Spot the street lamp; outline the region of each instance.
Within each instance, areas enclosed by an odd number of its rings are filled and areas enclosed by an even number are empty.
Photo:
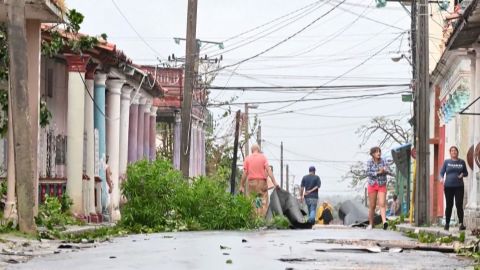
[[[409,64],[412,65],[412,63],[409,57],[408,57],[404,54],[396,54],[390,58],[394,62],[399,62],[402,58],[408,61]]]

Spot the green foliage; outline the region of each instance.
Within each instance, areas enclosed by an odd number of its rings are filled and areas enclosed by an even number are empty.
[[[68,23],[67,24],[67,29],[66,27],[67,32],[71,32],[78,33],[79,29],[80,31],[80,26],[84,19],[84,15],[78,12],[74,9],[71,9],[67,14]]]
[[[66,49],[74,52],[75,53],[80,54],[84,51],[92,48],[98,44],[98,38],[89,36],[79,35],[79,30],[84,19],[84,15],[74,9],[70,9],[67,14],[67,21],[63,24],[64,28],[64,34],[60,33],[57,26],[46,31],[50,33],[51,40],[47,41],[42,41],[42,54],[47,56],[52,57],[57,54],[62,50]],[[107,36],[106,34],[102,34],[102,38]],[[65,36],[69,38],[63,37]]]
[[[291,224],[287,217],[286,217],[282,215],[277,215],[273,217],[272,220],[267,223],[267,227],[270,229],[281,229],[279,230],[285,229],[289,229]]]
[[[461,231],[463,232],[460,232],[460,234],[458,238],[459,241],[461,242],[465,242],[465,231]]]
[[[129,166],[127,170],[127,179],[121,189],[127,200],[122,210],[122,216],[121,225],[135,232],[144,232],[190,230],[219,230],[224,229],[228,230],[248,228],[254,228],[258,226],[258,221],[255,217],[252,200],[243,196],[232,196],[227,192],[225,183],[202,177],[195,180],[190,184],[185,180],[180,172],[172,168],[171,163],[164,160],[158,160],[152,163],[143,160]]]
[[[114,226],[112,227],[103,227],[90,231],[79,233],[58,233],[56,238],[66,241],[74,243],[79,243],[83,241],[91,242],[96,241],[102,242],[107,240],[115,236],[125,236],[130,232],[119,226]]]
[[[37,225],[46,227],[49,230],[59,230],[65,229],[65,225],[79,224],[68,212],[68,207],[66,212],[61,210],[64,209],[71,203],[67,202],[62,203],[63,200],[60,200],[56,197],[51,197],[47,195],[43,204],[39,208],[38,216],[36,217],[36,221]]]
[[[405,232],[406,236],[411,238],[416,239],[421,243],[438,243],[449,244],[455,242],[453,241],[462,242],[462,244],[465,240],[465,233],[463,232],[460,233],[459,237],[451,236],[453,235],[444,236],[440,236],[433,233],[432,233],[421,231],[417,234],[417,233],[410,231]]]
[[[42,128],[45,128],[50,122],[51,117],[52,119],[52,115],[50,111],[48,110],[46,102],[43,100],[40,101],[39,119],[39,123]]]

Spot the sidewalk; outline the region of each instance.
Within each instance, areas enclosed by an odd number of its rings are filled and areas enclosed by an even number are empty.
[[[38,240],[32,237],[22,235],[17,232],[0,234],[0,269],[5,269],[12,264],[24,263],[35,257],[61,253],[70,252],[74,252],[83,249],[96,247],[99,243],[98,242],[82,241],[82,243],[75,244],[65,243],[61,240],[52,240],[42,239]],[[112,226],[112,224],[106,223],[101,224],[78,226],[67,226],[67,229],[62,233],[78,234],[106,227]],[[45,229],[43,228],[38,228],[39,232]]]
[[[452,227],[447,231],[441,226],[433,225],[429,227],[417,227],[412,225],[412,224],[407,223],[396,225],[397,229],[401,232],[414,232],[418,234],[419,232],[430,233],[439,236],[448,236],[459,237],[462,231],[459,231],[458,226]],[[468,229],[464,231],[465,233],[465,244],[470,243],[475,243],[479,241],[479,240],[476,236],[472,235],[471,230]]]

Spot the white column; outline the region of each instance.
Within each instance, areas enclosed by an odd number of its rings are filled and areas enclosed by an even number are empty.
[[[203,121],[201,128],[200,133],[201,131],[201,173],[202,175],[206,175],[206,147],[205,142],[206,144],[205,135],[205,124]]]
[[[107,154],[109,157],[109,164],[112,175],[111,176],[113,187],[112,192],[110,195],[110,205],[112,210],[111,217],[113,222],[120,220],[119,201],[120,197],[119,180],[119,164],[120,130],[120,115],[121,89],[125,82],[124,80],[116,79],[107,80],[106,85],[108,90],[107,103],[108,104],[107,111]]]
[[[477,170],[477,166],[475,160],[475,155],[473,155],[473,166],[472,175],[468,176],[469,185],[466,208],[474,211],[478,208],[477,203],[477,178],[475,173]],[[477,97],[476,92],[476,73],[477,53],[474,52],[471,58],[470,73],[470,99],[469,104]],[[470,141],[474,148],[474,150],[479,141],[475,138],[475,132],[478,128],[478,121],[475,120],[479,117],[472,116],[468,116],[470,117],[469,122],[471,130]],[[474,111],[477,112],[474,104]]]
[[[195,150],[196,150],[194,163],[195,165],[195,175],[197,176],[201,175],[200,169],[201,167],[201,151],[200,132],[200,125],[201,125],[200,121],[197,121],[197,124],[195,128]]]
[[[158,107],[154,106],[153,105],[151,109],[150,120],[150,133],[149,140],[150,138],[150,143],[149,150],[150,148],[149,159],[150,161],[154,161],[156,158],[156,152],[157,148],[156,143],[156,119]]]
[[[189,161],[190,167],[189,166],[190,171],[189,175],[195,177],[193,176],[197,176],[196,171],[196,166],[197,144],[196,139],[197,135],[196,132],[197,124],[197,120],[193,119],[192,120],[192,121],[190,133],[190,157]]]
[[[131,94],[133,87],[126,85],[122,89],[121,99],[120,118],[120,143],[119,148],[120,148],[119,171],[119,175],[122,181],[125,177],[128,161],[128,155],[129,133],[129,129],[130,107]]]
[[[480,197],[480,187],[479,183],[480,179],[480,169],[474,161],[473,179],[471,188],[472,190],[471,196],[471,200],[474,205],[470,205],[476,210],[478,210],[480,205],[479,201]],[[479,97],[480,95],[480,46],[474,46],[475,52],[475,87],[474,98]],[[473,128],[474,140],[475,147],[480,141],[480,117],[476,116],[478,117],[474,117],[474,124]],[[480,113],[480,102],[477,102],[473,105],[475,113]]]
[[[15,182],[15,173],[14,152],[13,129],[13,123],[11,109],[12,111],[11,100],[9,98],[8,117],[8,137],[7,141],[8,147],[7,170],[7,200],[5,204],[4,217],[8,220],[17,220],[18,216],[17,215],[16,205]]]
[[[137,132],[137,160],[139,160],[143,159],[144,143],[144,130],[145,130],[144,126],[145,110],[146,98],[142,97],[139,98],[138,116],[138,120],[137,127],[138,125]]]
[[[145,106],[144,115],[144,132],[143,149],[143,158],[147,160],[149,160],[149,156],[150,136],[150,114],[152,105],[152,101],[151,99],[147,99]]]
[[[84,127],[86,135],[87,142],[86,149],[86,173],[89,178],[86,184],[87,187],[86,192],[86,196],[83,196],[86,200],[85,204],[87,209],[85,214],[92,215],[96,215],[95,202],[95,152],[94,119],[94,71],[96,66],[91,66],[87,67],[86,80],[86,84],[88,92],[84,91],[85,106],[84,121],[85,126]]]
[[[34,202],[35,206],[34,210],[35,216],[38,211],[38,193],[39,188],[38,175],[38,158],[39,120],[40,85],[41,45],[41,22],[38,20],[26,20],[27,49],[26,53],[28,58],[28,93],[31,122],[32,142],[33,142],[31,155],[34,167],[34,174],[36,178],[34,189]]]
[[[83,194],[83,158],[84,136],[84,131],[85,87],[84,82],[87,61],[89,57],[85,58],[75,55],[67,55],[68,69],[68,100],[67,123],[67,151],[66,155],[67,171],[67,192],[73,202],[72,209],[73,214],[84,215]]]
[[[173,153],[173,158],[174,168],[179,169],[180,169],[180,154],[181,134],[181,117],[180,113],[176,113],[175,115],[174,132]]]

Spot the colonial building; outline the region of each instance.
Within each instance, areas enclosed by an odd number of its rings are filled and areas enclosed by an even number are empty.
[[[466,160],[469,167],[469,175],[465,180],[465,222],[467,227],[474,228],[480,225],[480,129],[480,103],[478,99],[480,95],[480,45],[479,41],[480,33],[480,7],[477,0],[472,1],[451,1],[451,10],[445,14],[444,26],[441,33],[436,32],[430,33],[439,37],[440,45],[429,49],[440,57],[431,66],[431,73],[430,110],[431,162],[430,197],[434,203],[431,212],[433,217],[443,218],[443,187],[438,180],[440,168],[444,159],[449,158],[449,148],[456,145],[459,149],[461,158]],[[456,219],[454,214],[451,219]]]

